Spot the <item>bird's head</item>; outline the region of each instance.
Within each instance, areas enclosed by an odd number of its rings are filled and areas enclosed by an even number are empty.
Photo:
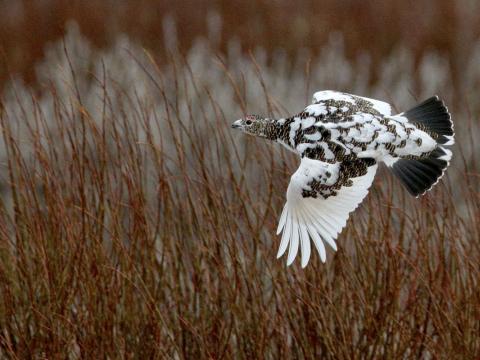
[[[274,120],[270,119],[257,115],[248,115],[243,118],[236,121],[232,124],[232,128],[239,129],[244,132],[248,134],[257,136],[265,138],[274,139],[274,135],[275,129]]]

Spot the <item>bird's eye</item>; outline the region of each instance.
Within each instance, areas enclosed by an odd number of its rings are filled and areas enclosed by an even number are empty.
[[[251,125],[252,124],[252,120],[247,120],[246,123],[246,125]]]

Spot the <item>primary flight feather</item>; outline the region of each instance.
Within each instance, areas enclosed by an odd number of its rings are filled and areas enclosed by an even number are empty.
[[[289,118],[271,119],[255,115],[249,115],[233,123],[232,127],[247,133],[280,143],[301,157],[300,166],[292,176],[287,191],[287,200],[280,218],[277,233],[282,233],[278,256],[282,256],[288,249],[287,265],[292,264],[300,248],[302,268],[306,266],[310,258],[312,241],[322,261],[326,260],[325,242],[336,251],[336,238],[346,224],[350,212],[356,209],[366,196],[375,176],[378,163],[383,162],[390,168],[412,195],[419,196],[432,188],[442,176],[449,164],[452,154],[447,147],[454,144],[453,124],[447,108],[436,95],[403,113],[393,115],[391,106],[386,102],[335,91],[321,91],[314,94],[313,103],[298,114]]]

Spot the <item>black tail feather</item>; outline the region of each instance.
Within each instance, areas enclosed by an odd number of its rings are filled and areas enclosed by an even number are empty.
[[[422,195],[433,187],[443,175],[447,167],[448,167],[451,156],[451,152],[441,147],[439,147],[431,153],[429,157],[421,159],[401,159],[395,162],[392,167],[392,170],[402,183],[412,195],[417,196]]]
[[[438,135],[437,143],[441,144],[449,145],[453,144],[453,137],[454,133],[453,124],[451,120],[451,116],[447,108],[437,95],[424,101],[413,108],[403,113],[402,116],[406,117],[410,122],[423,125],[426,129]]]

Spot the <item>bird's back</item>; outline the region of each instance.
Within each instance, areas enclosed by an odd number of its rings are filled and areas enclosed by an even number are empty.
[[[346,121],[349,116],[360,114],[368,114],[380,116],[388,116],[392,115],[392,109],[391,105],[385,102],[369,98],[341,92],[328,90],[316,92],[313,96],[312,103],[304,111],[313,114],[324,114],[329,121]]]

